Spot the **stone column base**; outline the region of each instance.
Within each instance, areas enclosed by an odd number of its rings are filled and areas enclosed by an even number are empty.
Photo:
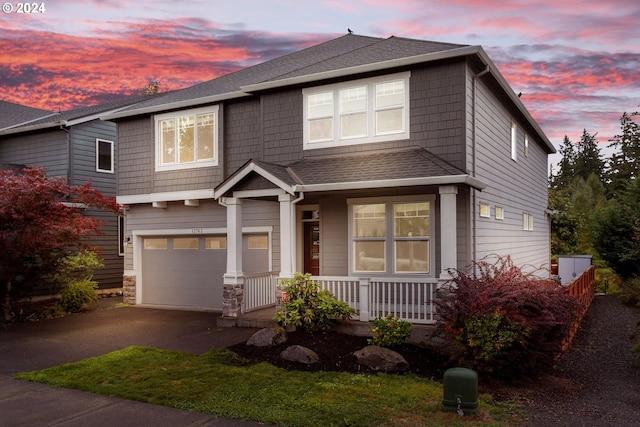
[[[123,278],[123,303],[127,304],[136,305],[136,277],[132,276],[124,275]]]

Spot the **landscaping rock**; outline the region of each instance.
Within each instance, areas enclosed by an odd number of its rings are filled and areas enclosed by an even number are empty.
[[[249,338],[247,345],[259,347],[269,347],[278,345],[286,342],[287,338],[286,333],[283,329],[265,328],[258,331]]]
[[[356,357],[359,364],[366,366],[372,369],[387,372],[392,372],[405,370],[409,368],[409,365],[402,355],[392,350],[377,346],[370,345],[354,353],[355,358]]]
[[[283,359],[289,361],[301,363],[309,365],[320,362],[319,356],[312,350],[306,347],[298,345],[293,345],[286,348],[279,356]]]

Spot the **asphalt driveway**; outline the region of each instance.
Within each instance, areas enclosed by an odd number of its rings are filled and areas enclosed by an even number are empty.
[[[246,340],[257,330],[248,328],[216,328],[218,313],[166,310],[135,307],[118,307],[119,298],[101,299],[99,308],[91,312],[31,323],[14,324],[5,329],[0,328],[0,426],[7,426],[141,426],[252,426],[265,424],[223,419],[211,416],[72,390],[61,389],[39,384],[11,379],[11,375],[18,372],[36,370],[104,354],[133,345],[148,346],[163,349],[185,351],[201,354],[215,347],[226,347]]]

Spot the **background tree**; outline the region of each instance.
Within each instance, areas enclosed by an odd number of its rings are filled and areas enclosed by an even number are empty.
[[[93,207],[118,212],[119,207],[113,198],[103,196],[88,183],[82,186],[70,186],[61,179],[48,179],[43,169],[34,168],[21,171],[0,171],[0,296],[2,303],[4,319],[8,320],[11,316],[11,302],[13,296],[22,294],[31,284],[29,280],[36,276],[53,273],[59,260],[83,247],[88,247],[87,237],[100,233],[99,228],[101,224],[99,220],[85,216],[77,206]]]
[[[609,147],[617,150],[610,158],[607,165],[607,178],[608,182],[607,195],[611,197],[615,196],[630,179],[635,179],[639,177],[640,169],[640,125],[633,119],[638,117],[640,113],[637,112],[629,114],[625,112],[621,117],[621,134],[614,136],[610,141]]]
[[[640,180],[632,179],[627,182],[614,198],[609,201],[605,207],[596,211],[593,216],[592,224],[593,228],[594,246],[602,258],[624,279],[640,275]]]

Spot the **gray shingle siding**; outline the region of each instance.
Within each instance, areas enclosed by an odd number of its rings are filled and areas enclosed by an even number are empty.
[[[67,178],[68,174],[68,136],[65,131],[56,129],[51,131],[28,134],[19,134],[0,139],[0,163],[7,164],[16,164],[37,167],[45,167],[48,175],[52,177],[60,177]]]
[[[153,118],[146,117],[121,122],[117,124],[118,136],[118,142],[117,149],[119,162],[117,195],[145,194],[153,192],[154,150],[153,127]]]

